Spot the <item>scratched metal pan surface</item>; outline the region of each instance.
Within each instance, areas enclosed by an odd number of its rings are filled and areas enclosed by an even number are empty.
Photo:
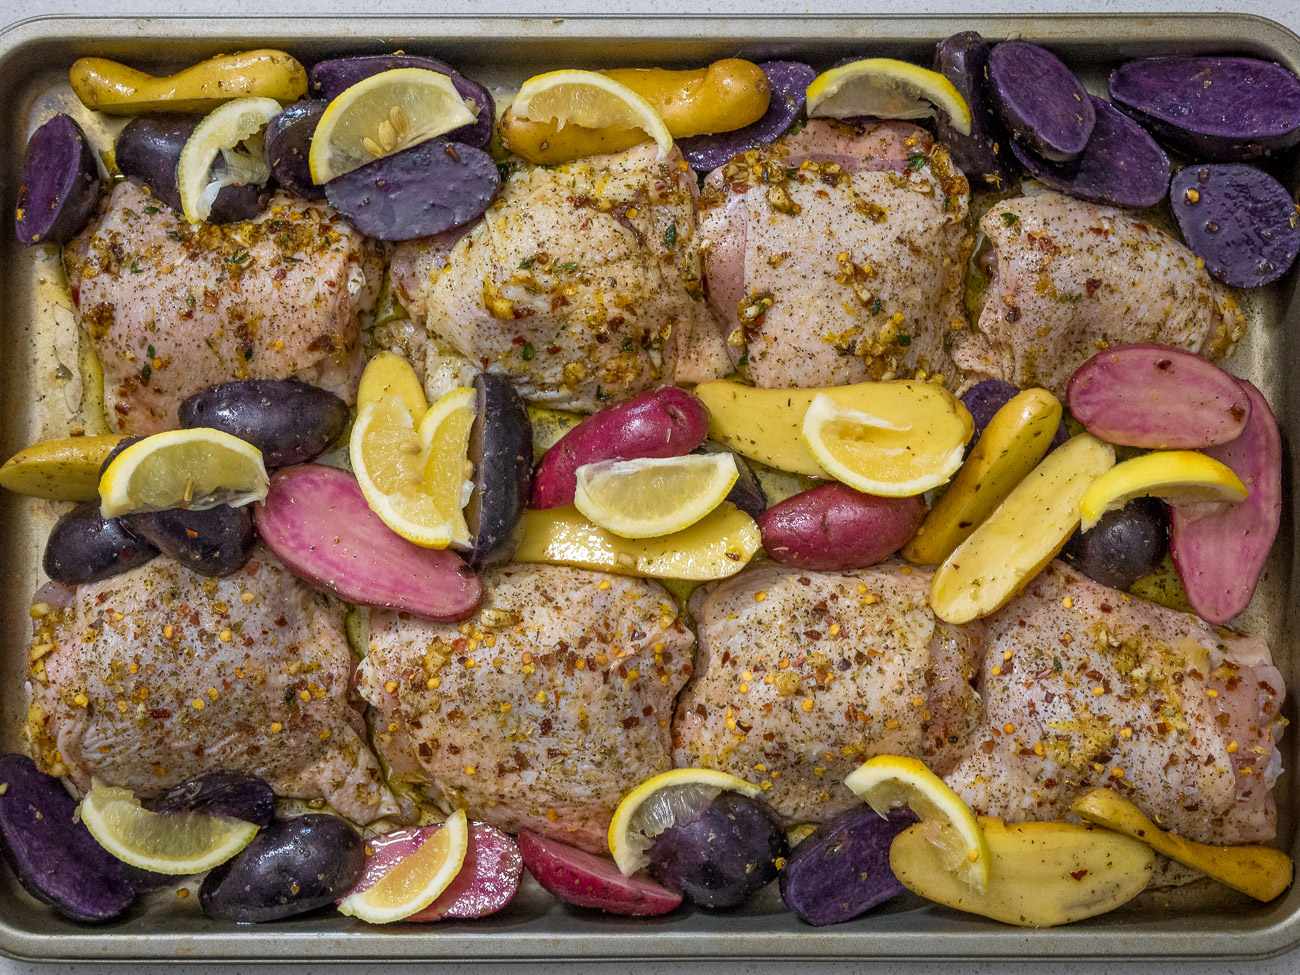
[[[785,911],[773,889],[736,913],[679,912],[663,919],[631,920],[581,913],[561,905],[529,880],[510,908],[486,920],[377,928],[328,912],[257,927],[217,923],[204,919],[194,899],[156,893],[114,923],[89,928],[63,920],[22,892],[7,869],[0,873],[0,951],[24,959],[118,961],[155,959],[356,961],[382,959],[435,961],[649,959],[1083,958],[1258,957],[1281,953],[1300,942],[1300,888],[1265,906],[1205,881],[1180,888],[1149,892],[1110,914],[1064,928],[1035,931],[1002,926],[904,896],[851,923],[813,930]],[[172,70],[215,53],[254,47],[284,48],[308,64],[323,57],[400,50],[434,53],[488,84],[509,85],[542,70],[565,66],[690,65],[725,56],[804,59],[822,70],[846,55],[885,55],[928,63],[934,42],[958,30],[975,29],[994,40],[1018,36],[1048,44],[1098,93],[1110,69],[1123,59],[1154,54],[1232,52],[1267,57],[1300,71],[1300,38],[1271,21],[1241,16],[1105,16],[951,17],[593,17],[589,18],[423,17],[129,19],[45,18],[18,23],[0,34],[0,187],[4,214],[12,213],[22,149],[29,134],[54,111],[67,110],[95,127],[67,86],[67,68],[88,54],[121,59],[148,70]],[[0,456],[92,421],[76,412],[81,399],[76,336],[55,255],[20,247],[5,217],[0,241]],[[1300,397],[1285,380],[1300,373],[1300,319],[1294,271],[1248,300],[1249,336],[1228,366],[1261,386],[1283,421],[1288,466],[1286,512],[1278,545],[1244,627],[1266,637],[1293,693],[1300,689],[1294,525],[1295,435],[1300,429]],[[0,503],[0,590],[10,594],[0,657],[0,747],[20,750],[28,598],[38,584],[41,547],[54,513],[47,504],[3,495]],[[1299,857],[1294,815],[1298,776],[1291,770],[1278,782],[1279,844]],[[1300,733],[1282,739],[1287,769],[1300,767]],[[1300,181],[1294,153],[1279,175],[1294,193]]]

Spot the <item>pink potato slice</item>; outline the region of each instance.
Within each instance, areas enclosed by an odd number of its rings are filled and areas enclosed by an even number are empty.
[[[613,914],[631,916],[653,916],[667,913],[679,905],[683,897],[640,874],[624,877],[612,860],[527,831],[521,831],[518,838],[524,864],[539,884],[559,900],[582,907],[593,908]]]

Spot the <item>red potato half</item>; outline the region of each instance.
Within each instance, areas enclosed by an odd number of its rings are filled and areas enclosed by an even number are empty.
[[[700,446],[707,436],[709,423],[708,409],[689,392],[675,387],[661,387],[600,411],[585,419],[561,438],[543,457],[534,474],[530,506],[538,510],[573,504],[578,467],[598,461],[683,456]]]
[[[766,552],[773,560],[789,565],[815,570],[846,570],[874,565],[893,554],[915,535],[927,512],[922,497],[882,498],[862,493],[842,484],[830,484],[800,493],[768,509],[758,520]]]
[[[1251,416],[1251,399],[1238,379],[1199,355],[1163,345],[1144,343],[1111,347],[1092,357],[1073,374],[1068,385],[1067,396],[1070,413],[1094,435],[1113,444],[1156,449],[1196,449],[1227,443],[1241,436]]]
[[[280,470],[272,476],[266,501],[254,507],[258,532],[283,564],[298,577],[351,603],[406,611],[418,617],[442,622],[465,619],[476,610],[482,595],[481,581],[453,551],[422,548],[394,533],[371,511],[353,475],[339,469],[320,465],[301,465]]]
[[[682,896],[640,874],[627,877],[622,875],[612,860],[527,831],[521,831],[518,838],[525,866],[541,886],[561,901],[624,916],[653,916],[667,913],[681,904]]]
[[[1234,469],[1250,492],[1244,502],[1214,507],[1207,511],[1176,507],[1171,510],[1170,551],[1192,608],[1208,623],[1225,624],[1240,614],[1249,604],[1279,528],[1282,502],[1282,447],[1276,419],[1263,395],[1250,382],[1239,380],[1251,402],[1250,419],[1241,435],[1229,443],[1205,449],[1206,454]]]

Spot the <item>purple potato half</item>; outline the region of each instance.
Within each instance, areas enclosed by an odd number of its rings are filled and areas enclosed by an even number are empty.
[[[474,488],[464,511],[471,538],[470,564],[480,570],[508,562],[521,536],[521,517],[531,492],[533,448],[532,429],[524,403],[508,377],[482,372],[473,380],[476,393],[475,418],[470,433],[469,454],[474,470]]]
[[[762,117],[748,125],[734,131],[695,136],[677,140],[677,146],[692,169],[705,172],[718,168],[737,155],[762,144],[774,142],[793,124],[802,112],[806,101],[806,89],[817,73],[805,63],[789,61],[762,62],[759,66],[767,77],[771,87],[769,107]]]
[[[100,183],[98,167],[92,150],[83,132],[74,120],[67,115],[57,114],[33,133],[26,146],[17,193],[15,224],[19,242],[30,245],[40,243],[65,244],[84,228],[96,206]]]
[[[196,813],[243,821],[262,827],[268,826],[273,818],[275,796],[270,786],[259,777],[242,771],[213,771],[193,778],[172,787],[160,796],[146,802],[146,807],[154,812],[167,815]]]
[[[1046,49],[1025,41],[1013,40],[996,44],[989,57],[988,73],[993,101],[1003,122],[1013,135],[1043,158],[1062,163],[1077,156],[1085,149],[1095,123],[1095,112],[1086,90],[1064,63]]]
[[[1021,392],[1019,388],[1002,380],[984,380],[970,387],[960,398],[962,403],[971,414],[974,425],[974,432],[967,444],[972,447],[978,442],[986,427],[993,417],[1004,405]],[[1049,449],[1055,449],[1065,443],[1069,438],[1069,433],[1063,418],[1054,436]]]
[[[1236,161],[1274,154],[1300,143],[1300,81],[1292,72],[1275,63],[1252,58],[1175,56],[1131,61],[1114,70],[1109,79],[1109,95],[1114,105],[1146,126],[1162,140],[1196,157],[1217,161]]]
[[[293,379],[260,379],[256,380],[237,380],[208,387],[186,398],[179,407],[178,415],[181,428],[209,427],[223,431],[250,443],[261,451],[267,468],[274,469],[304,463],[324,452],[341,437],[350,417],[350,410],[344,401],[327,390]]]
[[[720,443],[707,440],[692,452],[698,454],[730,454],[737,468],[738,478],[725,499],[755,519],[759,519],[767,509],[768,505],[767,497],[761,483],[748,463],[743,456]]]
[[[67,586],[75,586],[103,580],[145,564],[159,554],[158,548],[131,532],[121,518],[103,519],[98,500],[79,504],[61,516],[48,537],[43,558],[43,570],[54,581]]]
[[[1009,192],[1020,180],[1020,168],[1011,150],[1011,139],[995,110],[989,93],[988,66],[990,47],[978,32],[968,31],[949,36],[935,47],[934,69],[944,75],[964,98],[971,112],[971,133],[964,134],[954,129],[944,112],[935,113],[935,129],[938,139],[945,144],[958,167],[973,181],[978,179],[991,188]]]
[[[1061,551],[1059,558],[1075,567],[1090,579],[1115,589],[1126,590],[1143,577],[1157,571],[1169,550],[1169,517],[1165,503],[1153,497],[1140,497],[1131,500],[1120,509],[1106,512],[1094,527],[1087,531],[1076,531]]]
[[[329,202],[367,236],[386,241],[400,241],[437,234],[458,227],[481,216],[490,204],[501,179],[495,161],[483,150],[436,138],[376,160],[330,181],[324,188]]]
[[[308,159],[312,137],[328,102],[322,99],[302,101],[289,105],[267,125],[264,142],[274,178],[279,185],[307,200],[324,201],[325,195],[323,187],[315,183],[311,177]]]
[[[147,541],[163,553],[181,563],[194,572],[204,576],[221,577],[231,575],[243,567],[251,557],[257,539],[251,505],[237,507],[218,505],[210,508],[194,510],[180,508],[125,515],[121,519],[131,533]]]
[[[1048,186],[1078,198],[1097,203],[1136,207],[1154,206],[1163,198],[1168,188],[1170,176],[1170,161],[1153,137],[1134,121],[1097,96],[1089,95],[1097,120],[1086,146],[1079,156],[1067,163],[1053,163],[1038,156],[1018,141],[1013,141],[1013,152],[1022,165],[1036,178]]]
[[[1189,166],[1173,176],[1170,204],[1189,249],[1204,261],[1210,275],[1232,287],[1258,287],[1276,280],[1290,268],[1300,250],[1300,229],[1296,228],[1297,210],[1287,189],[1269,174],[1246,164],[1210,164]]]

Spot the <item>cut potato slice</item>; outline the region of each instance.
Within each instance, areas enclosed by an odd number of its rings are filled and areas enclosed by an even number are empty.
[[[1038,822],[1008,825],[999,819],[980,818],[979,823],[991,853],[990,876],[986,892],[971,887],[948,867],[943,850],[934,843],[929,822],[911,826],[894,839],[890,852],[890,866],[901,883],[916,894],[949,907],[1025,927],[1051,927],[1106,913],[1130,900],[1145,888],[1153,872],[1154,856],[1146,844],[1108,830],[1065,823]]]
[[[100,468],[113,449],[125,438],[121,435],[72,437],[36,443],[18,452],[0,467],[0,486],[19,494],[59,501],[89,501],[99,498]]]
[[[1086,433],[1073,438],[1048,456],[1017,485],[987,520],[956,548],[934,575],[929,600],[934,613],[948,623],[961,624],[988,615],[1005,605],[1054,558],[1080,523],[1079,501],[1092,482],[1115,465],[1114,447]]]
[[[418,427],[429,406],[425,392],[411,364],[402,355],[386,350],[378,353],[369,360],[362,375],[358,390],[356,407],[358,415],[368,403],[376,403],[390,395],[398,395]]]

